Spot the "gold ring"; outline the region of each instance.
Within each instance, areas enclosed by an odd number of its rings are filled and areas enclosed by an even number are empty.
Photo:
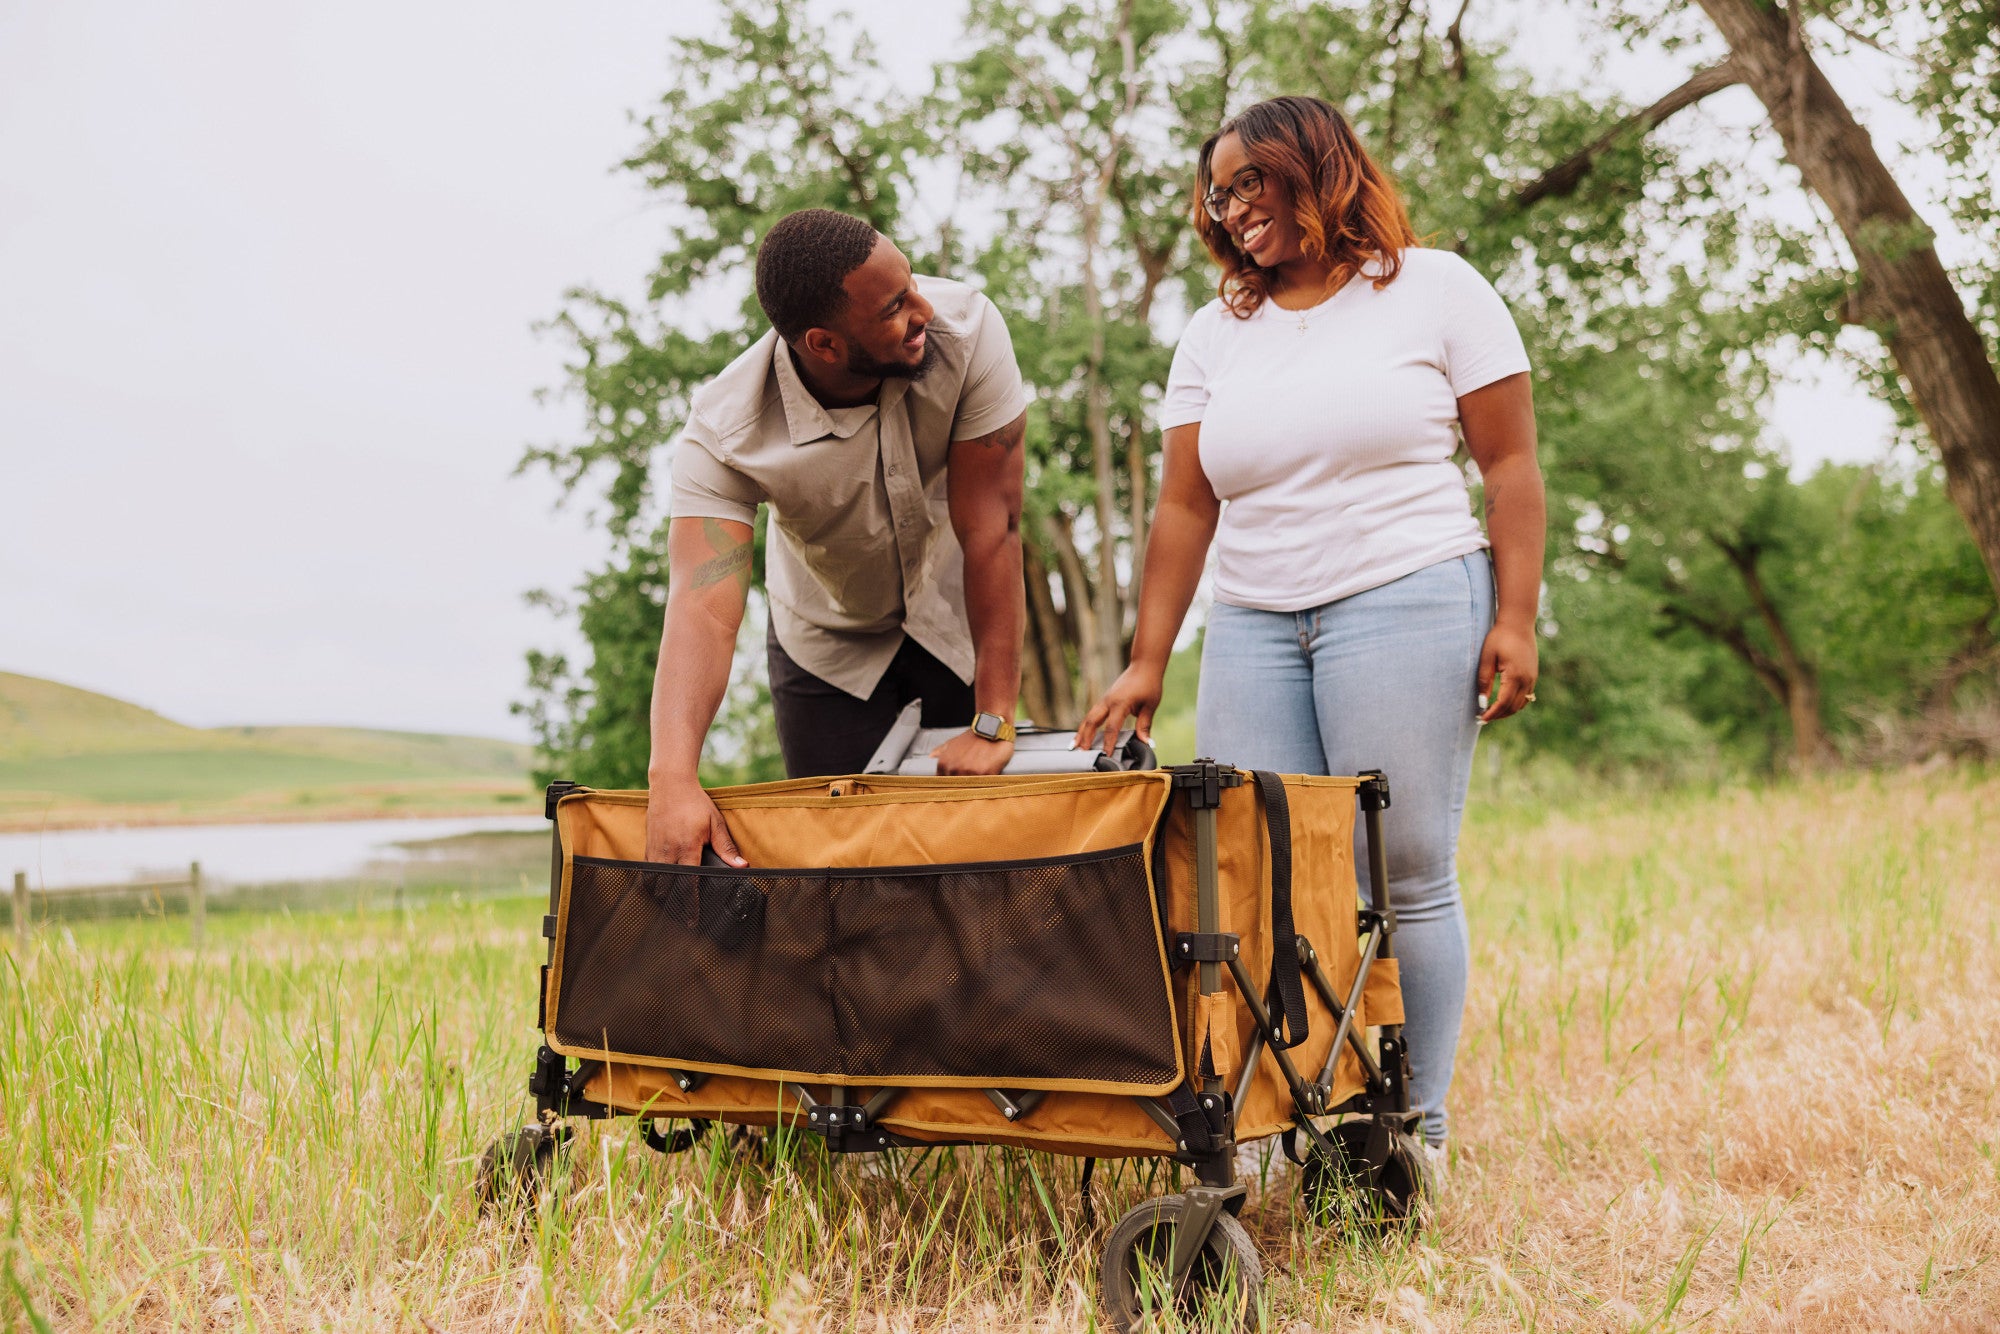
[[[1533,692],[1529,692],[1524,698],[1523,704],[1530,704],[1536,701],[1536,696]]]

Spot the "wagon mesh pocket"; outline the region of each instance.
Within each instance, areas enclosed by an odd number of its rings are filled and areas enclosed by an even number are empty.
[[[1134,845],[1102,852],[1021,861],[882,868],[739,870],[573,858],[553,1001],[552,1040],[570,1054],[842,1082],[1157,1090],[1179,1082],[1175,1026],[1142,848]]]

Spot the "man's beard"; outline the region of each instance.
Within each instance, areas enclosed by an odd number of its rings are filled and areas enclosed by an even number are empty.
[[[900,362],[880,361],[865,353],[858,347],[850,344],[846,369],[858,377],[873,379],[895,378],[916,381],[923,379],[934,366],[938,352],[934,340],[927,336],[922,357],[916,365]]]

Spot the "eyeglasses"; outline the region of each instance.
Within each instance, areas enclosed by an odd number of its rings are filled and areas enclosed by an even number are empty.
[[[1222,221],[1227,210],[1227,200],[1231,196],[1246,204],[1254,202],[1261,193],[1264,184],[1261,172],[1254,168],[1248,168],[1238,174],[1230,185],[1213,189],[1202,196],[1201,202],[1209,217],[1218,222]]]

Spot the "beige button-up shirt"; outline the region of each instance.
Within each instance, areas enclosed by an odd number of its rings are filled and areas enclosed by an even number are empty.
[[[970,683],[975,659],[964,605],[962,553],[948,517],[946,467],[950,443],[989,434],[1020,416],[1028,399],[1003,319],[989,298],[965,284],[927,276],[916,283],[936,312],[928,330],[935,362],[922,380],[886,379],[874,404],[848,408],[823,408],[802,383],[787,346],[770,331],[693,395],[688,425],[673,452],[669,515],[754,522],[758,504],[770,505],[766,589],[778,644],[803,668],[855,697],[871,695],[907,635]]]

